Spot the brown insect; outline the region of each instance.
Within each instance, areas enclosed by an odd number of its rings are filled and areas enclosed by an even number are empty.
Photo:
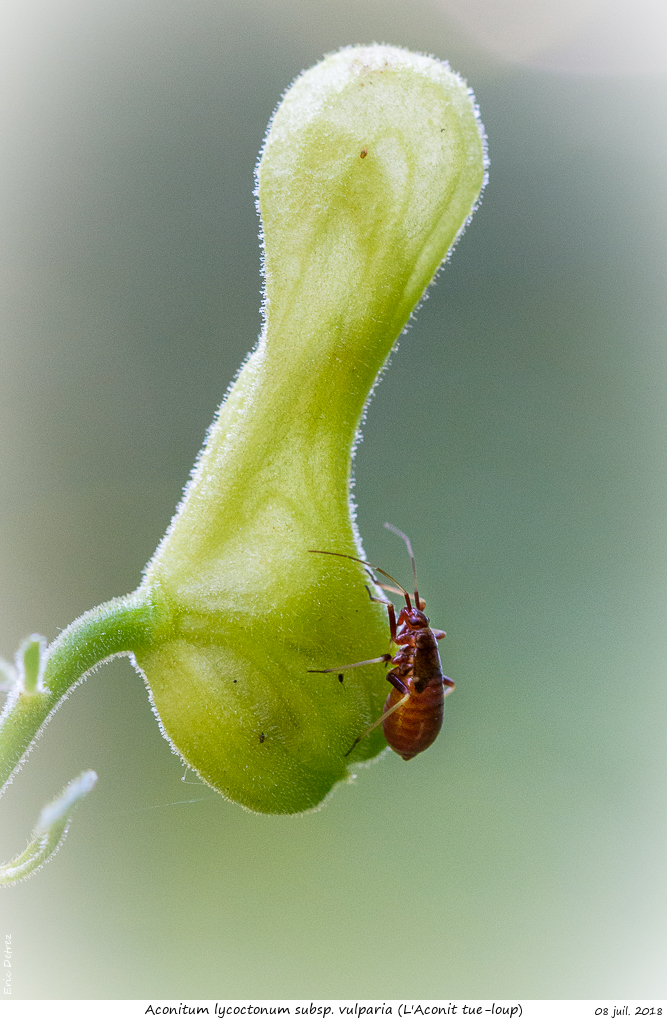
[[[390,601],[373,596],[368,588],[371,600],[386,605],[389,619],[391,642],[399,647],[394,656],[388,653],[373,659],[323,670],[308,670],[313,673],[338,673],[340,677],[345,670],[375,663],[392,663],[392,668],[386,677],[393,688],[388,695],[382,716],[356,739],[344,756],[349,755],[356,745],[374,729],[381,724],[388,745],[405,760],[409,760],[426,749],[435,741],[442,726],[444,699],[455,687],[453,681],[443,675],[437,643],[446,636],[444,631],[431,628],[428,619],[424,613],[425,603],[418,595],[415,561],[409,537],[393,526],[386,523],[387,528],[397,534],[405,541],[412,563],[414,582],[414,607],[408,592],[390,575],[380,568],[347,554],[315,550],[311,552],[351,559],[381,574],[396,584],[397,588],[375,582],[384,590],[404,595],[406,605],[401,609],[397,620],[395,607]]]

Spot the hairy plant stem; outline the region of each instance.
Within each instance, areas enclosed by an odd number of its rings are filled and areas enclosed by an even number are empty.
[[[135,592],[108,602],[84,614],[69,625],[47,649],[43,680],[34,692],[28,694],[19,684],[9,695],[0,719],[0,795],[11,781],[34,740],[51,715],[72,688],[101,663],[120,655],[134,655],[158,638],[168,617],[164,605],[143,587]]]

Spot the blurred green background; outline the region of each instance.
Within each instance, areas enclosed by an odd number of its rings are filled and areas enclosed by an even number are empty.
[[[15,998],[519,997],[541,998],[646,997],[667,995],[666,822],[667,360],[665,354],[665,51],[659,7],[588,1],[555,7],[539,0],[332,0],[326,7],[292,0],[247,4],[231,0],[6,0],[1,15],[2,154],[0,423],[0,654],[9,659],[20,639],[35,629],[51,638],[85,608],[134,588],[172,513],[215,408],[260,328],[258,226],[252,197],[253,167],[270,112],[295,75],[331,48],[376,39],[448,57],[475,89],[490,140],[491,178],[484,202],[407,336],[371,404],[356,462],[358,521],[368,557],[409,582],[405,550],[381,525],[387,519],[411,534],[433,625],[445,627],[444,667],[457,683],[439,743],[409,764],[388,753],[316,813],[295,819],[252,816],[202,787],[181,782],[183,769],[160,735],[140,680],[125,660],[111,664],[73,693],[1,804],[0,859],[20,850],[42,804],[83,767],[99,771],[99,786],[78,811],[66,848],[36,879],[3,893],[0,916],[12,939]]]

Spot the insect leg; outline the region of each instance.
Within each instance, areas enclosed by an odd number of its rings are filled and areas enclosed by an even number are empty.
[[[385,605],[387,609],[390,628],[390,638],[392,642],[397,643],[396,638],[396,629],[397,631],[395,608],[393,604],[389,601],[373,596],[369,587],[365,586],[371,601]]]
[[[409,688],[402,679],[401,680],[393,670],[386,675],[386,678],[399,693],[404,695],[410,693]]]
[[[356,663],[319,670],[315,669],[310,669],[306,671],[309,673],[318,673],[325,674],[344,671],[353,668],[366,665],[386,662],[390,662],[392,658],[391,654],[386,653],[379,657],[367,660],[363,660]]]
[[[410,696],[410,694],[406,693],[403,698],[399,699],[389,710],[383,713],[381,717],[359,736],[357,737],[352,745],[344,755],[346,757],[349,755],[357,744],[374,730],[377,726],[381,725],[384,721],[406,702]]]
[[[369,595],[370,601],[378,603],[387,606],[394,605],[389,601],[373,595],[369,586],[365,584],[365,587]]]

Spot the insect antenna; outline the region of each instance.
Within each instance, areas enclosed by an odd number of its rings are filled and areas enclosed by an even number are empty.
[[[404,540],[411,560],[413,573],[414,585],[414,597],[416,606],[419,610],[421,607],[417,587],[417,580],[415,559],[410,540],[406,534],[396,527],[389,523],[385,523],[384,526]]]
[[[404,589],[395,587],[379,581],[370,568],[367,568],[367,573],[375,585],[384,591],[390,592],[401,595],[404,594]],[[370,589],[366,586],[370,596]]]
[[[402,593],[406,601],[407,608],[411,610],[412,606],[409,593],[404,589],[396,579],[380,568],[356,557],[349,555],[335,552],[320,550],[308,550],[309,553],[337,556],[337,557],[346,558],[359,563],[372,569],[378,572],[398,586],[397,592]]]
[[[384,591],[391,592],[397,594],[404,594],[401,590],[392,586],[386,584],[382,584],[376,581],[374,582]]]

